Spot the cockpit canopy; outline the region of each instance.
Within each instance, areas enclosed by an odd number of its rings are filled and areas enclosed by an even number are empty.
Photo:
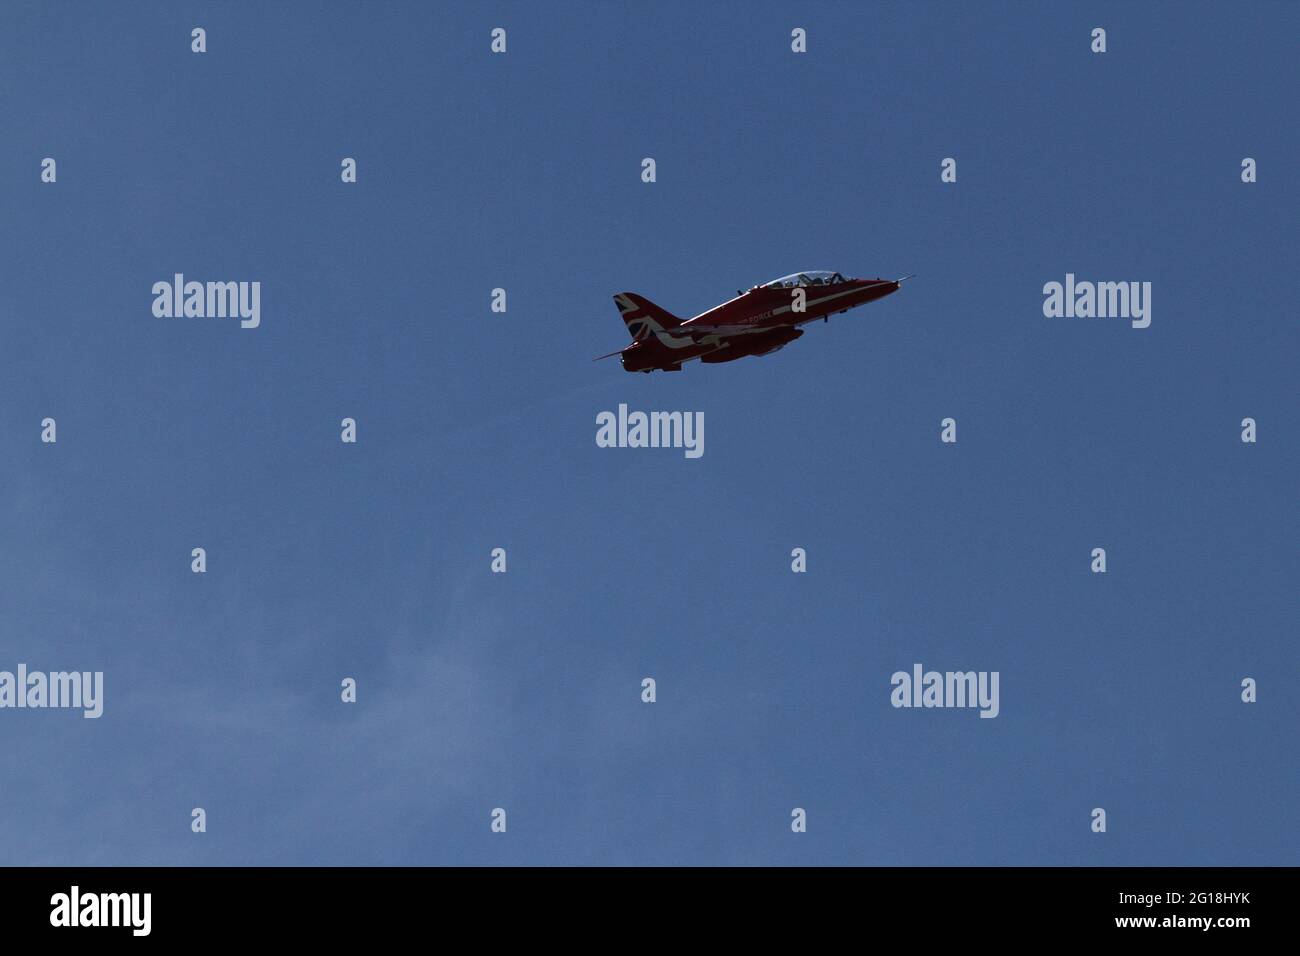
[[[837,272],[816,270],[798,273],[782,277],[763,284],[762,288],[790,288],[829,285],[846,281],[846,277]]]

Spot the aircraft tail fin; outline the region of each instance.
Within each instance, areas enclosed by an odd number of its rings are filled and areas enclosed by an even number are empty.
[[[680,319],[636,293],[624,292],[613,296],[614,300],[633,340],[639,341],[650,336],[655,332],[676,328],[682,324]]]

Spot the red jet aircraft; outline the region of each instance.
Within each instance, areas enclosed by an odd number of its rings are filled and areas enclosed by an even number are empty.
[[[846,278],[838,272],[814,271],[793,274],[758,286],[685,322],[639,295],[625,291],[613,297],[633,339],[632,344],[597,359],[620,355],[623,368],[628,372],[680,371],[683,363],[698,358],[704,363],[721,363],[752,355],[763,355],[777,351],[804,334],[797,326],[868,303],[897,291],[909,275],[896,280]]]

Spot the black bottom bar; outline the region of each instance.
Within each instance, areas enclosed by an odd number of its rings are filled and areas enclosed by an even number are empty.
[[[734,941],[813,940],[844,932],[882,940],[900,932],[917,942],[1064,937],[1186,941],[1195,937],[1230,943],[1282,931],[1291,917],[1284,909],[1297,872],[1289,868],[1212,868],[595,869],[253,868],[132,869],[126,868],[0,869],[0,914],[7,941],[34,936],[90,943],[131,940],[230,942],[261,940],[377,941],[423,931],[474,934],[475,939],[591,939],[663,942],[718,935]]]

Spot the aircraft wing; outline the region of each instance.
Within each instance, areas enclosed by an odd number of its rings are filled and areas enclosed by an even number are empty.
[[[664,331],[671,336],[689,336],[696,339],[712,336],[725,337],[748,334],[753,334],[773,331],[788,326],[770,326],[758,327],[750,325],[703,325],[692,323]]]

